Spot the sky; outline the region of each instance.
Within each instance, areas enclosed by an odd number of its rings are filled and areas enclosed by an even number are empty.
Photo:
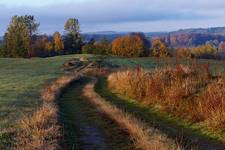
[[[24,14],[34,15],[35,17],[40,23],[39,33],[44,33],[51,34],[56,31],[63,32],[64,24],[68,18],[75,18],[79,19],[81,26],[81,31],[84,32],[109,31],[120,31],[147,32],[168,31],[172,31],[180,29],[191,28],[223,27],[225,27],[225,0],[0,0],[0,35],[2,35],[6,30],[12,16],[15,15],[26,15]]]

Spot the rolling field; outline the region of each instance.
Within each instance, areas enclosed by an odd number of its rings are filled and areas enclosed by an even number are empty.
[[[70,56],[65,56],[49,58],[20,59],[9,59],[1,58],[0,61],[0,150],[2,145],[9,144],[7,143],[12,142],[10,137],[12,136],[11,133],[15,130],[14,126],[15,126],[16,121],[27,115],[31,115],[34,110],[38,108],[41,103],[40,96],[40,90],[54,79],[58,77],[64,73],[61,69],[64,62],[65,62],[72,58],[79,57],[81,56],[77,56],[69,55]]]
[[[146,69],[150,70],[157,67],[161,67],[170,65],[172,66],[176,64],[176,60],[173,58],[162,59],[148,58],[122,58],[110,56],[104,57],[92,55],[68,55],[66,56],[62,56],[50,58],[44,58],[22,59],[6,59],[4,58],[0,59],[0,149],[8,146],[8,144],[13,143],[13,132],[17,129],[15,125],[17,121],[24,117],[33,113],[39,107],[42,102],[40,98],[40,93],[41,89],[47,85],[56,78],[63,75],[62,67],[64,63],[68,61],[73,58],[86,57],[93,60],[103,59],[105,64],[110,64],[111,66],[128,67],[135,68],[133,67],[141,66]],[[199,60],[196,62],[201,64],[208,63],[210,64],[210,71],[216,74],[224,72],[224,63],[221,61],[203,60]],[[190,64],[196,60],[186,61],[182,60],[181,62],[185,64]],[[101,123],[100,121],[101,126],[106,126],[105,122]],[[91,112],[86,112],[87,114]]]

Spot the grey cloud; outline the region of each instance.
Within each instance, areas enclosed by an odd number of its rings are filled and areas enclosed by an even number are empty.
[[[75,17],[79,19],[83,28],[83,31],[90,30],[99,30],[104,27],[104,29],[112,27],[113,28],[120,29],[119,24],[123,30],[127,25],[127,28],[132,29],[132,25],[134,26],[141,23],[146,23],[146,26],[151,22],[150,24],[165,23],[165,21],[174,22],[175,26],[177,24],[175,22],[193,22],[193,25],[197,25],[194,23],[198,21],[200,26],[201,22],[208,23],[208,25],[211,25],[210,19],[214,19],[213,24],[217,20],[221,19],[225,14],[225,1],[221,0],[194,0],[196,1],[188,0],[119,0],[95,0],[91,1],[86,1],[82,3],[77,3],[53,4],[45,6],[40,7],[16,6],[6,7],[2,5],[0,10],[0,14],[5,14],[0,16],[0,32],[3,33],[6,27],[9,22],[12,15],[19,14],[17,15],[30,14],[34,15],[41,23],[41,32],[53,32],[57,30],[62,31],[63,29],[63,25],[67,18],[71,17]],[[178,28],[183,25],[179,24],[176,28]],[[220,22],[218,22],[218,26],[221,26]],[[166,28],[161,30],[167,30]]]

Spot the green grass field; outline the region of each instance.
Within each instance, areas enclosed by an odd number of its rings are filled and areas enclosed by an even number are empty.
[[[63,63],[73,58],[78,58],[84,56],[93,59],[98,59],[99,57],[92,55],[69,55],[65,56],[61,56],[49,58],[18,59],[0,58],[0,148],[9,143],[12,142],[10,132],[15,129],[16,121],[20,120],[24,116],[32,114],[32,112],[40,106],[41,102],[39,95],[40,95],[40,91],[44,86],[48,84],[54,79],[59,76],[63,74],[62,67]],[[132,67],[141,66],[148,69],[152,69],[156,67],[164,66],[169,64],[173,65],[176,63],[175,59],[171,58],[161,60],[153,58],[128,58],[108,57],[104,57],[104,61],[111,64],[116,65],[123,67]],[[224,63],[220,61],[199,60],[200,63],[205,63],[209,62],[211,64],[211,70],[215,72],[219,70],[220,72],[224,70]],[[181,62],[188,63],[183,61]]]
[[[71,58],[80,57],[80,55],[75,56],[73,55],[67,55],[69,56],[64,56],[49,58],[44,58],[22,59],[13,59],[1,58],[0,61],[0,148],[11,141],[10,136],[10,132],[16,128],[14,128],[16,121],[20,119],[26,115],[30,115],[41,103],[40,97],[39,97],[41,89],[50,82],[57,77],[63,74],[63,72],[61,69],[63,63],[71,59]]]

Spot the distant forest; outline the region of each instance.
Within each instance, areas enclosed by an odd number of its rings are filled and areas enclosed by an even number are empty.
[[[65,22],[64,29],[64,35],[56,31],[53,35],[39,34],[38,29],[41,23],[36,20],[34,16],[28,15],[22,16],[13,16],[4,35],[0,40],[0,57],[23,57],[27,58],[36,57],[49,57],[58,55],[73,54],[90,54],[113,55],[128,57],[170,57],[193,58],[219,59],[224,58],[225,48],[225,28],[194,29],[181,30],[173,32],[166,32],[144,33],[135,32],[131,33],[127,32],[113,32],[81,33],[79,20],[75,18],[70,18]]]
[[[187,29],[170,32],[154,32],[144,33],[146,37],[150,40],[158,39],[158,38],[162,40],[170,47],[176,48],[179,47],[193,47],[201,45],[208,43],[212,43],[219,48],[219,44],[225,42],[225,27],[217,27],[215,28],[207,28],[205,29],[201,28],[191,29]],[[99,41],[104,37],[111,41],[121,36],[129,34],[129,32],[114,32],[110,31],[108,32],[103,32],[89,33],[83,34],[85,41],[88,41],[93,38],[97,41]]]

